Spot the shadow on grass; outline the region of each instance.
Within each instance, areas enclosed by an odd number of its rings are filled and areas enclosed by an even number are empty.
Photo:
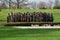
[[[6,22],[6,20],[0,20],[0,22]]]

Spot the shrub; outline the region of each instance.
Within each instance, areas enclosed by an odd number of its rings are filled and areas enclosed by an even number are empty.
[[[54,6],[54,9],[60,9],[60,6]]]

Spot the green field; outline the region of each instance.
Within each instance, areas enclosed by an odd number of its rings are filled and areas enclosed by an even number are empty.
[[[60,40],[60,29],[20,29],[9,27],[0,27],[0,40]]]
[[[1,27],[0,25],[0,40],[60,40],[60,29],[20,29],[9,27]],[[54,22],[60,22],[60,9],[41,9],[37,10],[25,9],[2,9],[2,11],[0,13],[0,22],[2,22],[6,21],[7,14],[10,12],[35,12],[33,11],[38,12],[44,12],[51,13],[49,12],[53,13],[54,18]]]
[[[36,10],[32,9],[34,10],[28,9],[2,9],[2,11],[0,13],[0,21],[6,21],[7,19],[6,18],[8,13],[11,12],[28,12],[26,11],[31,12],[35,12],[33,11],[38,12],[44,12],[51,13],[49,12],[53,13],[54,17],[54,22],[60,22],[60,9],[42,9]]]

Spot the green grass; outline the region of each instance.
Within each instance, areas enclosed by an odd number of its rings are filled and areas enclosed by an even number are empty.
[[[0,27],[0,40],[59,40],[60,38],[60,29],[20,29],[9,27]]]
[[[44,12],[51,13],[49,12],[53,13],[54,17],[54,22],[60,22],[60,9],[41,9],[37,10],[25,9],[2,9],[2,11],[0,13],[0,21],[6,21],[7,14],[10,12],[35,12],[33,11],[40,12]]]
[[[19,29],[10,27],[6,26],[8,27],[1,27],[0,25],[0,40],[60,40],[60,29]],[[2,9],[2,11],[0,13],[0,21],[6,21],[7,14],[10,12],[28,12],[26,11],[31,12],[35,12],[33,11],[40,12],[45,12],[49,13],[52,12],[54,16],[54,22],[60,22],[60,9],[43,9],[37,10],[23,9]]]

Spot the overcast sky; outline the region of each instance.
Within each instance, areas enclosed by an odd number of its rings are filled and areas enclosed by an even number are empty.
[[[32,1],[36,1],[37,3],[41,1],[48,2],[50,1],[48,0],[29,0]],[[54,0],[50,0],[53,1],[54,3]]]

